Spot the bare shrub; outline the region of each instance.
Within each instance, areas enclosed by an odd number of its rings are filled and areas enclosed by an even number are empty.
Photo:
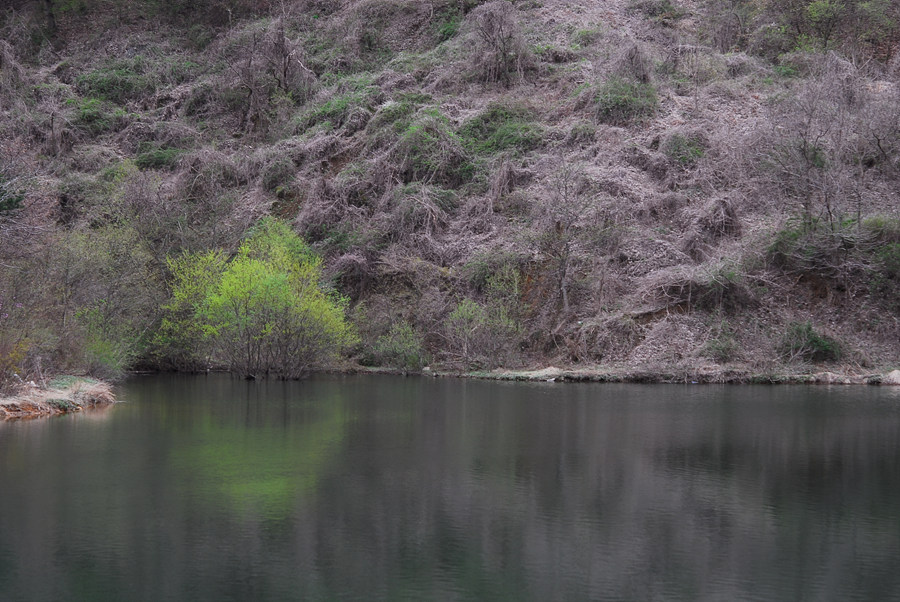
[[[652,59],[640,44],[634,43],[629,47],[619,56],[614,65],[613,69],[616,74],[646,84],[651,83],[654,66]]]
[[[287,18],[286,9],[282,5],[282,14],[269,27],[265,33],[263,53],[266,69],[282,92],[289,95],[294,102],[301,104],[314,95],[318,85],[318,79],[315,73],[308,67],[303,47],[300,40],[290,37],[287,32],[286,25]]]
[[[584,166],[570,163],[559,164],[545,183],[549,202],[541,206],[536,224],[539,231],[539,240],[543,251],[551,260],[555,274],[555,289],[552,294],[559,297],[563,314],[567,315],[570,311],[570,301],[569,294],[573,257],[583,244],[581,237],[589,217],[597,212],[598,204],[598,196],[586,174]]]
[[[507,86],[522,80],[532,59],[520,29],[517,12],[511,3],[505,0],[496,0],[482,5],[471,12],[467,19],[474,41],[472,52],[473,67],[479,78],[487,83],[500,83]]]
[[[390,226],[388,233],[393,241],[400,241],[416,233],[426,237],[432,237],[444,229],[448,222],[447,209],[451,209],[454,199],[452,193],[431,187],[414,184],[396,189],[394,195],[393,208],[390,214]]]
[[[365,211],[348,203],[345,195],[330,181],[323,177],[317,177],[308,183],[304,194],[302,207],[293,224],[302,235],[312,242],[341,243],[345,238],[365,217]]]
[[[741,233],[741,223],[733,202],[728,198],[723,197],[712,201],[706,208],[703,215],[698,220],[702,232],[710,239],[714,240],[725,237],[739,237]]]
[[[833,56],[800,89],[796,95],[781,103],[772,116],[771,128],[763,138],[759,156],[753,157],[786,199],[794,205],[808,223],[820,217],[833,224],[849,213],[862,213],[870,180],[866,171],[866,155],[877,153],[878,136],[871,136],[870,124],[860,121],[868,116],[863,109],[869,101],[869,94],[861,76],[849,63]]]
[[[696,311],[722,311],[732,313],[751,307],[755,304],[755,298],[745,283],[741,268],[737,264],[727,261],[694,269],[678,268],[652,277],[644,295],[664,303],[667,308],[678,308],[687,312]]]
[[[290,35],[287,28],[288,14],[284,12],[268,24],[256,24],[233,32],[220,45],[219,55],[229,66],[225,90],[220,92],[222,102],[240,115],[240,127],[245,133],[264,132],[271,125],[272,113],[279,98],[286,98],[292,103],[302,103],[312,97],[318,89],[318,77],[308,65],[301,40]],[[202,104],[202,99],[196,99],[189,104]]]
[[[615,315],[587,320],[577,329],[574,339],[577,343],[574,349],[574,355],[578,361],[612,361],[621,360],[627,357],[643,338],[645,329],[629,316],[621,315]]]
[[[16,89],[21,85],[26,75],[25,71],[17,60],[16,54],[12,46],[4,40],[0,39],[0,92],[4,97],[13,94]]]

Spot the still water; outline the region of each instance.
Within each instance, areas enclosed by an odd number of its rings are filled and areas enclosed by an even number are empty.
[[[136,377],[118,388],[124,403],[100,412],[38,420],[0,423],[0,600],[188,600],[900,600],[900,388],[758,387],[523,384],[384,376],[320,377],[304,382],[246,382],[223,375]]]

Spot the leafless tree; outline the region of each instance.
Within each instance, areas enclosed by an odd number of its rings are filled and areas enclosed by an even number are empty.
[[[482,79],[489,83],[500,82],[507,86],[523,78],[530,56],[520,29],[515,8],[510,2],[503,0],[496,0],[480,6],[471,13],[469,18],[474,36],[475,45],[473,51],[474,64]]]

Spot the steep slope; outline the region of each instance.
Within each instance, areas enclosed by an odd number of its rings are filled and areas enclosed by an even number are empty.
[[[128,12],[86,0],[79,11],[56,9],[53,33],[27,2],[6,15],[0,47],[2,174],[5,197],[24,192],[23,208],[2,212],[3,304],[11,309],[0,322],[0,359],[22,371],[38,356],[58,368],[80,366],[102,375],[135,364],[183,368],[155,337],[168,287],[167,257],[216,247],[232,253],[248,229],[266,214],[288,220],[324,258],[330,285],[347,298],[362,339],[352,356],[363,363],[414,369],[429,361],[461,369],[546,363],[759,373],[822,370],[815,364],[861,373],[900,362],[900,217],[897,212],[900,147],[897,10],[886,5],[877,19],[852,2],[830,21],[803,2],[719,3],[657,0],[476,2],[383,0],[282,2],[254,14],[250,3],[198,4],[194,13],[165,12],[152,2],[130,4]]]

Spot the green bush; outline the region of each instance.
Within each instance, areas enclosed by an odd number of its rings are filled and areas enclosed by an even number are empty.
[[[614,75],[601,86],[597,96],[597,118],[602,122],[617,125],[626,125],[634,120],[652,115],[656,110],[658,102],[656,91],[651,84],[634,82]]]
[[[797,322],[789,324],[787,331],[783,337],[778,350],[786,360],[793,361],[830,362],[839,360],[842,354],[839,342],[832,338],[816,332],[810,322]]]
[[[882,215],[875,215],[863,219],[861,223],[862,228],[879,242],[900,242],[900,218],[896,218]]]
[[[389,332],[379,337],[374,344],[373,352],[376,360],[380,365],[405,370],[421,370],[427,363],[422,337],[408,322],[404,321],[393,324]]]
[[[336,92],[329,96],[327,100],[305,112],[299,119],[298,126],[302,132],[317,125],[328,125],[330,129],[338,129],[355,108],[360,107],[372,109],[381,90],[371,84],[371,77],[364,74],[356,77],[345,78],[339,81]]]
[[[439,22],[435,26],[435,33],[438,43],[446,41],[454,37],[458,33],[460,25],[460,17],[456,14],[452,14],[445,19]]]
[[[104,105],[103,101],[97,98],[88,98],[84,99],[69,99],[66,104],[74,108],[73,122],[76,127],[90,134],[98,134],[107,131],[111,126],[111,118]]]
[[[540,126],[533,122],[531,111],[521,106],[491,103],[486,110],[465,122],[459,130],[459,134],[468,150],[476,154],[489,155],[504,151],[511,151],[515,153],[523,153],[536,148],[542,141],[542,131]]]
[[[414,93],[405,93],[379,107],[366,126],[366,130],[368,141],[370,147],[380,147],[395,141],[411,125],[417,111],[424,105],[430,104],[433,100],[430,95]]]
[[[133,363],[139,352],[140,345],[137,334],[124,323],[111,318],[112,309],[107,301],[102,299],[89,306],[81,309],[74,315],[81,330],[81,344],[82,362],[88,373],[95,377],[108,380],[117,380],[122,378]]]
[[[587,28],[585,29],[579,29],[572,34],[572,44],[578,47],[586,47],[591,45],[599,39],[601,35],[601,29]]]
[[[847,257],[857,244],[858,238],[854,220],[848,220],[831,222],[815,218],[806,219],[790,219],[782,229],[775,233],[774,239],[767,249],[767,255],[772,264],[783,269],[816,274],[825,277],[833,277],[839,272]]]

